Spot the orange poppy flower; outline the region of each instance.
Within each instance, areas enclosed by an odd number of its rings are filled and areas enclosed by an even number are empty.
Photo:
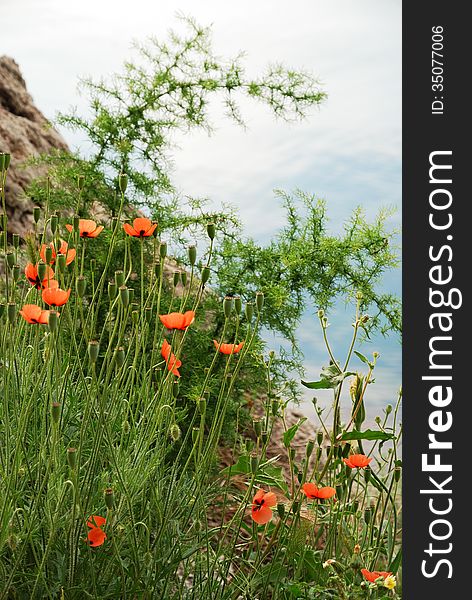
[[[47,324],[48,322],[49,310],[42,310],[39,306],[32,304],[25,304],[19,312],[26,321],[31,324]]]
[[[54,272],[51,267],[47,266],[46,269],[46,277],[42,280],[39,278],[37,265],[33,265],[32,263],[28,263],[25,268],[25,275],[29,282],[37,289],[41,289],[47,287],[48,281],[51,281],[54,276]]]
[[[157,227],[157,223],[152,223],[152,221],[146,218],[142,218],[140,217],[133,220],[133,226],[127,223],[123,223],[123,228],[127,234],[133,237],[147,237],[151,236]]]
[[[84,219],[79,219],[79,233],[80,237],[85,238],[96,238],[101,232],[105,228],[102,226],[97,226],[94,220]],[[69,232],[73,232],[73,225],[67,224],[66,223],[66,227]]]
[[[364,568],[360,570],[362,574],[367,581],[374,583],[380,577],[384,579],[385,579],[393,574],[391,572],[375,571],[371,572]]]
[[[61,239],[61,245],[57,253],[53,243],[52,242],[48,245],[52,250],[52,255],[50,263],[52,266],[55,262],[58,254],[64,254],[66,257],[66,264],[69,265],[75,259],[76,255],[76,249],[68,249],[68,243]],[[47,262],[46,259],[46,252],[47,244],[42,244],[40,251],[40,256],[43,262]]]
[[[373,458],[369,458],[363,454],[354,454],[348,457],[343,459],[344,463],[351,468],[364,468],[369,465]]]
[[[217,340],[213,340],[216,349],[221,353],[227,355],[235,354],[239,352],[241,352],[240,351],[244,345],[244,341],[243,341],[236,345],[237,344],[231,344],[225,343],[219,344]]]
[[[272,517],[272,512],[271,507],[274,507],[277,503],[276,495],[272,492],[266,492],[262,489],[260,489],[253,498],[252,509],[252,519],[260,525],[264,525],[270,521]]]
[[[70,295],[71,291],[70,289],[66,291],[61,289],[57,287],[50,287],[42,290],[42,298],[44,302],[50,306],[61,306],[67,303]]]
[[[100,528],[106,524],[106,518],[96,515],[90,517],[87,521],[87,525],[90,529],[87,536],[88,540],[88,544],[92,547],[97,547],[102,545],[107,537],[105,532]]]
[[[180,372],[177,370],[182,366],[182,362],[176,358],[176,357],[171,351],[171,345],[165,339],[161,349],[161,355],[166,361],[168,370],[172,372],[176,376],[180,377]]]
[[[185,330],[191,324],[192,324],[195,318],[195,313],[192,311],[187,311],[183,313],[174,312],[166,315],[160,315],[159,317],[164,326],[168,329],[172,329]]]
[[[313,483],[305,483],[302,487],[302,492],[310,499],[328,499],[334,496],[336,492],[334,488],[328,486],[319,488]]]

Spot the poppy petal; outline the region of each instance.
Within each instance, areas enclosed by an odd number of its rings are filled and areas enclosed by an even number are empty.
[[[252,511],[252,517],[254,521],[260,525],[264,525],[270,521],[273,515],[272,510],[268,506],[262,505],[261,507],[253,508]]]

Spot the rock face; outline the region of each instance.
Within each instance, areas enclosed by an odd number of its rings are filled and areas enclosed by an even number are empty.
[[[0,151],[11,153],[11,163],[8,173],[5,193],[8,218],[8,232],[23,235],[32,228],[32,211],[33,203],[25,194],[26,187],[33,178],[45,176],[45,170],[41,167],[24,167],[22,163],[32,156],[50,152],[55,149],[68,150],[67,144],[60,134],[52,128],[49,122],[34,104],[18,66],[14,60],[3,55],[0,59]]]

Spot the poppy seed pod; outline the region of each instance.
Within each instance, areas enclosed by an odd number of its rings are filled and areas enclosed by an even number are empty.
[[[202,397],[197,400],[197,407],[200,414],[203,415],[206,413],[206,407],[207,403],[205,398],[203,397]]]
[[[78,215],[74,215],[73,217],[73,221],[72,226],[73,224],[73,230],[75,233],[79,233],[80,227],[80,218]]]
[[[59,313],[56,311],[49,311],[48,318],[48,326],[51,332],[55,332],[58,328],[58,321]]]
[[[16,283],[17,282],[20,276],[21,270],[19,265],[17,264],[15,264],[12,269],[12,273],[13,279]]]
[[[278,398],[274,398],[272,401],[271,406],[271,413],[273,417],[276,417],[278,415],[279,405],[279,400]]]
[[[258,439],[259,437],[260,439],[262,432],[262,424],[260,420],[261,419],[254,419],[253,421],[253,425],[254,431]]]
[[[114,493],[112,488],[106,488],[104,492],[104,499],[107,509],[112,510],[114,505]]]
[[[146,307],[144,311],[144,313],[145,319],[148,324],[150,324],[152,319],[152,308],[150,307]]]
[[[8,153],[5,152],[0,154],[0,157],[2,157],[3,161],[2,160],[3,164],[0,163],[1,169],[1,170],[6,171],[8,170],[10,163],[11,157],[12,156]]]
[[[125,308],[128,307],[130,301],[130,297],[128,288],[126,286],[122,285],[119,289],[120,299],[122,303],[122,304]]]
[[[61,404],[57,402],[53,402],[51,408],[51,414],[53,422],[53,423],[57,424],[59,422],[61,410]]]
[[[184,271],[183,270],[180,274],[180,276],[183,287],[186,287],[187,283],[187,273]]]
[[[45,250],[45,262],[49,265],[52,261],[53,254],[53,250],[51,246],[49,245],[48,245]]]
[[[12,238],[13,245],[15,249],[18,249],[19,245],[19,242],[20,238],[18,233],[13,233]]]
[[[57,214],[53,214],[50,218],[50,228],[53,235],[56,233],[58,224],[58,216]]]
[[[175,442],[179,440],[181,436],[181,431],[179,426],[175,423],[173,423],[170,428],[170,435],[171,439]]]
[[[397,466],[394,469],[394,478],[395,482],[398,482],[400,480],[401,474],[401,467]]]
[[[117,286],[120,287],[124,285],[124,279],[125,281],[124,272],[121,270],[116,270],[115,273],[115,281]]]
[[[8,319],[11,325],[14,325],[16,321],[16,307],[15,303],[8,303],[7,307],[7,311]]]
[[[131,312],[131,316],[133,324],[137,324],[139,321],[139,312],[138,310],[134,310]]]
[[[115,349],[115,358],[114,356],[116,367],[121,368],[122,367],[125,361],[125,351],[123,347],[119,347]]]
[[[76,289],[77,295],[80,299],[84,296],[86,288],[86,278],[83,276],[78,276],[77,280],[76,281]]]
[[[125,193],[127,188],[128,182],[128,178],[126,174],[121,172],[118,178],[118,184],[120,192],[123,194]]]
[[[314,442],[313,440],[309,440],[307,443],[305,453],[307,458],[310,458],[314,448]]]
[[[159,278],[160,278],[163,271],[162,268],[162,262],[158,261],[155,265],[154,268],[156,277]]]
[[[94,364],[97,361],[99,353],[99,345],[98,341],[94,340],[90,340],[88,344],[88,351],[90,362]]]
[[[108,284],[108,292],[109,300],[112,301],[116,298],[117,292],[117,285],[114,281],[110,281]]]
[[[210,267],[207,265],[206,265],[202,267],[201,274],[201,281],[203,285],[205,285],[209,279],[210,275]]]
[[[200,431],[198,427],[194,427],[192,430],[192,441],[195,445],[199,438],[199,435]]]
[[[367,525],[371,522],[372,516],[372,512],[373,512],[371,507],[367,507],[364,511],[364,520]]]
[[[370,483],[368,482],[370,481],[372,472],[370,467],[367,465],[364,470],[364,478],[366,483]]]
[[[0,155],[0,171],[1,173],[4,169],[5,161],[5,153],[1,152]]]
[[[319,446],[321,446],[323,442],[324,436],[323,432],[319,431],[317,434],[317,442]]]
[[[259,464],[259,460],[257,454],[254,452],[252,452],[250,456],[251,473],[255,474],[257,473]]]
[[[5,303],[0,303],[0,318],[2,318],[5,311],[5,307],[6,307]]]
[[[264,304],[264,296],[263,292],[260,291],[256,293],[256,307],[258,312],[261,312]]]
[[[197,250],[195,245],[192,245],[188,247],[188,252],[189,262],[191,266],[194,266],[196,261],[197,255]]]
[[[262,431],[261,438],[262,442],[264,446],[267,444],[269,438],[268,433],[267,431]]]
[[[76,452],[77,452],[76,448],[72,447],[71,447],[67,449],[67,462],[70,469],[75,470],[76,466]]]
[[[216,231],[215,224],[213,223],[208,223],[207,226],[207,233],[210,240],[213,240],[215,236]]]
[[[233,307],[233,298],[229,296],[226,296],[223,301],[223,310],[225,317],[225,318],[229,318],[231,314]]]
[[[12,252],[10,251],[6,253],[6,261],[9,268],[11,269],[15,263],[15,258]]]
[[[40,218],[41,212],[41,210],[39,206],[35,206],[33,209],[33,218],[35,223],[37,224]]]
[[[37,271],[39,280],[42,281],[47,278],[47,264],[42,261],[40,261],[37,266]]]
[[[277,512],[280,519],[283,519],[285,515],[285,504],[280,502],[277,505]]]
[[[253,318],[253,310],[254,306],[252,302],[248,302],[246,305],[245,310],[246,318],[248,322],[251,322]]]
[[[79,191],[83,189],[84,187],[85,182],[85,178],[84,175],[78,175],[77,178],[77,187]]]
[[[242,301],[240,297],[239,296],[235,296],[234,299],[234,308],[237,315],[238,315],[241,313],[242,307]]]
[[[342,502],[344,495],[344,486],[340,485],[336,485],[335,490],[336,488],[336,496],[340,502],[341,500]]]
[[[173,284],[175,288],[178,284],[180,279],[180,273],[179,271],[175,271],[173,275]]]
[[[133,303],[135,294],[135,290],[132,288],[128,288],[129,298],[129,302],[132,303]]]
[[[173,382],[172,389],[172,394],[174,398],[178,398],[179,394],[179,381],[177,380]]]
[[[56,260],[56,265],[58,269],[60,272],[64,272],[64,271],[66,267],[66,255],[64,254],[58,254]]]
[[[167,244],[168,243],[160,241],[159,252],[160,256],[163,260],[167,255]]]

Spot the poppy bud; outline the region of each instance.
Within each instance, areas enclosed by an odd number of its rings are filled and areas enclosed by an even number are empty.
[[[73,224],[72,222],[74,232],[77,233],[79,232],[80,218],[78,215],[74,215],[73,218]]]
[[[319,319],[322,319],[324,317],[324,313],[325,314],[323,309],[320,309],[317,311],[317,315]]]
[[[6,253],[6,261],[8,265],[9,268],[11,269],[15,263],[15,258],[12,252],[10,251]]]
[[[163,263],[159,261],[155,264],[154,268],[156,277],[159,278],[161,277],[162,271],[162,267]]]
[[[256,307],[258,312],[261,312],[262,309],[264,304],[264,296],[263,292],[260,291],[256,293]]]
[[[13,233],[12,238],[13,245],[15,249],[18,249],[19,245],[19,234],[17,233]]]
[[[358,300],[362,300],[363,298],[364,297],[362,292],[358,291],[356,294],[356,299]]]
[[[49,245],[48,245],[45,250],[45,257],[46,261],[44,261],[48,264],[50,264],[52,260],[53,250]]]
[[[16,320],[16,304],[14,303],[8,303],[7,307],[7,311],[8,319],[11,325],[14,325]]]
[[[303,474],[300,470],[297,474],[297,479],[299,484],[301,484],[303,480]]]
[[[192,441],[195,445],[199,438],[199,435],[200,431],[198,427],[194,427],[192,430]]]
[[[37,268],[38,274],[39,279],[42,281],[46,278],[47,270],[47,264],[41,261],[38,264]]]
[[[86,278],[83,276],[78,276],[76,282],[76,289],[78,297],[81,298],[84,296],[86,288]]]
[[[179,381],[177,380],[173,382],[172,390],[172,394],[174,398],[178,398],[179,394]]]
[[[306,447],[306,451],[305,453],[307,458],[310,458],[314,448],[314,441],[312,440],[308,440]]]
[[[112,488],[106,488],[104,492],[104,498],[107,509],[112,510],[114,505],[114,493]]]
[[[119,189],[122,194],[124,194],[127,188],[128,182],[128,178],[126,174],[121,172],[118,178],[118,183]]]
[[[215,236],[216,229],[215,228],[215,224],[213,223],[208,223],[207,226],[207,233],[211,241],[212,240],[213,240]]]
[[[252,452],[250,456],[251,473],[256,474],[258,470],[259,460],[257,454],[254,452]]]
[[[50,228],[53,235],[56,233],[58,224],[58,216],[57,214],[53,214],[50,218]]]
[[[167,255],[167,244],[168,243],[160,241],[159,252],[160,256],[163,260]]]
[[[260,420],[261,419],[254,419],[253,422],[253,427],[257,438],[260,438],[262,433],[262,424]]]
[[[359,502],[358,500],[354,500],[352,504],[353,512],[356,513],[359,509]]]
[[[120,287],[124,285],[125,278],[124,276],[124,272],[121,270],[116,270],[115,273],[115,281],[117,286]]]
[[[50,311],[48,317],[48,325],[51,332],[55,332],[57,330],[58,326],[58,321],[59,313],[56,311]]]
[[[129,291],[127,287],[123,285],[119,287],[120,299],[122,303],[122,304],[125,308],[128,307],[130,299]]]
[[[175,442],[178,441],[181,436],[181,431],[179,427],[176,423],[173,423],[170,428],[170,435],[171,439]]]
[[[15,264],[12,269],[12,275],[15,282],[17,282],[20,276],[21,270],[20,271],[20,266],[17,264]]]
[[[88,344],[88,352],[90,361],[93,365],[97,361],[99,353],[99,342],[95,340],[91,340]]]
[[[122,427],[123,431],[125,434],[125,435],[129,434],[131,428],[128,420],[127,420],[123,422]]]
[[[206,265],[202,267],[201,274],[201,281],[203,285],[205,285],[209,279],[210,275],[210,267],[207,265]]]
[[[125,361],[125,351],[123,347],[119,347],[115,349],[115,358],[114,356],[116,367],[121,368],[122,367]]]
[[[296,452],[294,448],[290,447],[289,452],[290,457],[292,461],[294,461],[296,454]],[[288,443],[289,445],[291,444],[289,443]]]
[[[271,409],[271,413],[274,417],[278,415],[279,403],[279,399],[276,398],[272,400]]]
[[[294,515],[298,514],[298,513],[300,509],[300,502],[298,501],[294,501],[292,505],[292,511]]]
[[[67,449],[67,462],[70,468],[70,469],[75,470],[76,466],[76,452],[77,452],[76,448],[71,447]]]
[[[192,245],[188,247],[188,252],[189,262],[191,266],[194,266],[196,261],[197,255],[196,245]]]
[[[83,189],[85,183],[85,179],[84,175],[78,175],[77,178],[77,187],[79,191]]]
[[[394,469],[394,476],[395,482],[398,482],[400,480],[401,474],[401,467],[397,466]]]
[[[331,451],[331,446],[326,446],[325,450],[327,458],[330,455]]]
[[[364,511],[364,520],[367,525],[371,522],[372,516],[372,509],[371,507],[367,507]]]
[[[152,308],[150,307],[146,307],[144,311],[144,313],[145,319],[148,324],[151,323],[152,315]]]
[[[61,411],[61,404],[57,402],[53,402],[51,408],[51,413],[53,422],[56,424],[59,422]]]
[[[64,272],[64,271],[66,267],[66,256],[63,254],[58,254],[56,259],[56,263],[57,267],[60,272]]]
[[[186,287],[187,283],[187,273],[186,271],[182,271],[180,274],[181,280],[183,287]]]
[[[285,515],[285,504],[281,502],[277,503],[277,512],[280,519],[283,519]]]
[[[263,431],[261,435],[261,439],[264,446],[266,445],[269,438],[268,433],[267,431]]]
[[[116,298],[117,292],[117,283],[116,285],[115,281],[110,281],[108,284],[108,294],[110,301],[112,301]]]
[[[336,485],[335,487],[336,491],[336,496],[340,502],[342,500],[344,496],[344,486],[340,485]]]
[[[320,430],[317,434],[317,442],[319,446],[321,446],[323,442],[324,436],[323,432],[321,431]]]
[[[129,298],[130,305],[132,303],[133,303],[135,295],[135,291],[134,288],[128,288]]]
[[[0,303],[0,318],[2,318],[5,311],[5,307],[6,307],[5,303]]]
[[[133,324],[137,324],[139,321],[139,314],[140,314],[138,310],[134,310],[131,312],[131,316]],[[134,303],[133,306],[135,306]]]
[[[252,302],[248,302],[246,305],[245,310],[246,318],[248,322],[251,322],[253,317],[253,309],[254,305]]]
[[[33,218],[35,223],[38,223],[41,214],[41,210],[39,206],[35,206],[33,209]]]
[[[233,307],[233,298],[229,296],[226,296],[223,301],[223,309],[225,317],[225,318],[229,318],[231,314]]]
[[[388,416],[391,412],[392,412],[393,408],[391,404],[388,404],[386,407],[385,411]]]
[[[200,414],[203,415],[205,414],[206,410],[206,399],[203,397],[202,397],[197,400],[197,406]]]
[[[174,271],[173,278],[173,284],[175,288],[178,284],[180,279],[180,272],[178,271]]]
[[[11,157],[10,153],[3,153],[4,160],[3,169],[5,171],[7,171],[9,167],[10,163]]]
[[[242,307],[242,301],[240,297],[239,296],[235,296],[234,299],[234,308],[237,315],[238,315],[241,313]]]

